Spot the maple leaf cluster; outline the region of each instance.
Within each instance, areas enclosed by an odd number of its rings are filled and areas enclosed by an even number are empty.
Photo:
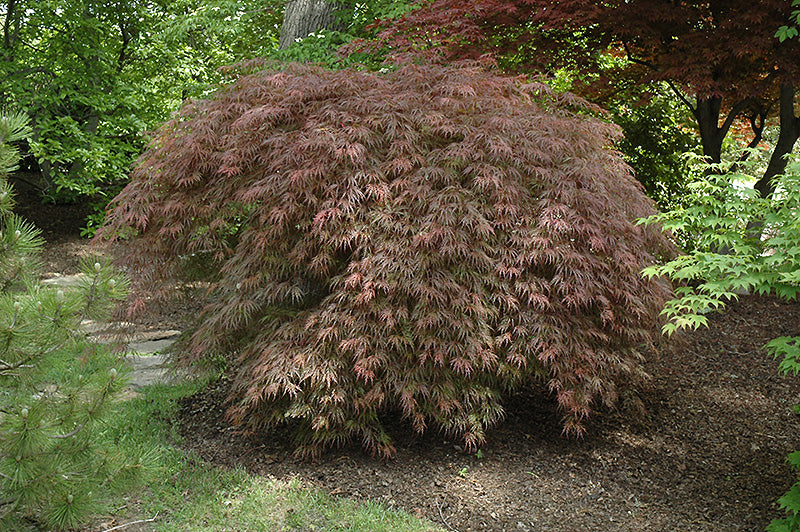
[[[774,38],[775,30],[789,19],[792,9],[788,0],[728,0],[724,1],[614,0],[600,3],[589,0],[476,0],[472,2],[453,0],[431,0],[396,21],[380,21],[375,26],[381,30],[373,42],[361,40],[344,49],[378,49],[388,47],[390,59],[402,62],[424,59],[438,63],[490,54],[514,69],[539,72],[564,66],[596,72],[610,69],[602,53],[615,50],[631,61],[617,68],[638,81],[669,80],[705,98],[713,96],[738,98],[762,96],[776,78],[797,80],[800,72],[796,58],[800,45],[790,40],[784,42]]]
[[[777,119],[778,137],[771,151],[769,164],[754,187],[764,196],[774,193],[771,181],[785,170],[787,158],[800,136],[800,120],[794,111],[800,80],[800,39],[776,38],[776,31],[795,17],[790,0],[731,0],[719,1],[691,0],[612,0],[601,2],[590,0],[433,0],[417,4],[415,9],[398,20],[383,20],[374,25],[380,30],[374,39],[352,42],[341,51],[368,50],[383,54],[396,63],[424,61],[442,63],[464,58],[493,57],[506,71],[552,73],[564,68],[580,74],[575,81],[576,89],[599,104],[617,98],[635,86],[647,94],[653,82],[666,83],[691,113],[699,132],[703,155],[714,164],[722,161],[723,145],[735,123],[739,132],[749,129],[749,149],[760,145],[768,119]]]
[[[208,305],[180,357],[190,363],[226,356],[232,380],[229,415],[233,421],[255,430],[290,421],[297,429],[298,452],[308,456],[357,437],[370,452],[390,457],[395,450],[379,419],[382,412],[398,409],[418,433],[431,426],[461,438],[470,449],[484,442],[486,429],[503,417],[502,395],[533,383],[547,387],[565,415],[565,430],[579,432],[595,407],[616,402],[619,386],[642,377],[640,346],[658,333],[656,318],[671,290],[661,279],[644,279],[639,272],[672,247],[659,230],[632,223],[655,209],[617,152],[608,148],[619,135],[617,127],[590,116],[596,109],[574,95],[554,93],[544,85],[501,76],[479,63],[456,67],[408,66],[384,75],[294,65],[274,66],[242,78],[210,99],[192,102],[160,130],[135,170],[132,181],[115,200],[104,235],[133,234],[128,262],[147,283],[179,277],[189,265],[204,261],[211,286]]]

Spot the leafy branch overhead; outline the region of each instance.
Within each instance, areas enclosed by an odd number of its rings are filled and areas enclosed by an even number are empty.
[[[499,76],[479,63],[456,67],[408,66],[386,76],[301,66],[264,66],[208,99],[191,103],[161,129],[138,164],[131,182],[116,199],[104,235],[132,235],[128,264],[148,283],[181,275],[189,269],[212,281],[209,303],[187,345],[183,362],[191,363],[226,356],[234,381],[229,414],[234,421],[257,430],[285,421],[297,428],[298,453],[313,454],[356,437],[369,450],[388,457],[394,451],[378,415],[397,408],[419,433],[430,425],[461,437],[470,448],[484,441],[486,429],[503,417],[502,394],[534,383],[548,388],[564,414],[565,431],[581,434],[592,410],[615,402],[620,388],[642,377],[640,345],[650,337],[669,287],[657,279],[642,280],[639,271],[672,249],[659,230],[634,226],[633,219],[653,213],[653,206],[617,153],[607,148],[619,134],[616,127],[588,116],[596,109],[572,94],[556,94],[542,84]]]
[[[790,18],[792,25],[785,25],[780,27],[777,31],[774,37],[778,38],[780,42],[797,37],[798,35],[798,26],[800,23],[800,9],[796,9],[791,12]],[[792,0],[792,7],[796,7],[800,6],[800,0]]]
[[[749,124],[748,142],[751,149],[763,141],[766,121],[777,123],[779,134],[768,163],[755,188],[764,196],[771,192],[771,179],[784,171],[786,159],[800,137],[800,120],[793,105],[800,85],[800,39],[775,38],[776,29],[797,18],[797,3],[786,0],[727,0],[723,2],[650,0],[616,0],[601,2],[586,0],[480,0],[473,2],[434,0],[423,4],[399,21],[386,21],[378,39],[360,43],[366,49],[390,48],[396,61],[429,60],[443,62],[489,54],[507,69],[525,72],[556,72],[562,69],[583,74],[581,92],[598,103],[636,86],[646,93],[655,81],[668,87],[692,114],[705,155],[711,162],[720,163],[724,146],[737,122]],[[780,35],[789,38],[796,27],[787,25]]]

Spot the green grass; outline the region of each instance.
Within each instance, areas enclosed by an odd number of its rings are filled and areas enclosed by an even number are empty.
[[[377,503],[360,503],[330,496],[318,490],[310,489],[297,479],[284,480],[250,475],[241,469],[227,470],[207,463],[196,456],[181,450],[173,444],[180,439],[172,422],[177,411],[176,400],[194,391],[191,385],[176,386],[152,386],[145,389],[143,395],[124,404],[113,424],[109,425],[106,436],[128,450],[141,456],[147,474],[143,484],[136,489],[134,497],[129,497],[127,506],[113,515],[116,523],[158,517],[151,525],[154,530],[166,532],[261,531],[426,531],[438,529],[405,513],[389,509]]]

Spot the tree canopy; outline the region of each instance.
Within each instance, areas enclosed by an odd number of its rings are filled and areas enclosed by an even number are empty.
[[[3,32],[0,48],[0,104],[24,109],[31,118],[34,132],[29,148],[42,172],[42,188],[53,194],[57,189],[90,195],[103,191],[110,182],[125,182],[131,161],[140,153],[145,141],[142,133],[157,126],[187,98],[205,95],[220,78],[216,68],[269,50],[276,41],[276,26],[281,21],[276,2],[234,2],[227,0],[203,0],[111,2],[84,0],[65,3],[51,0],[9,0],[0,16]],[[260,32],[248,31],[255,25],[265,28]]]
[[[761,142],[766,119],[771,116],[778,118],[780,134],[767,170],[756,185],[761,192],[769,192],[769,180],[786,166],[785,155],[791,152],[800,133],[800,120],[794,112],[794,101],[800,82],[800,40],[775,38],[776,30],[790,19],[792,8],[787,0],[766,0],[759,2],[743,0],[673,2],[668,0],[617,0],[599,3],[587,0],[482,0],[466,3],[449,0],[436,0],[424,4],[397,23],[386,24],[378,42],[392,45],[396,61],[421,56],[438,62],[490,53],[502,65],[516,71],[543,72],[566,66],[591,75],[583,93],[600,99],[622,87],[656,81],[667,83],[692,113],[700,133],[703,150],[710,162],[720,162],[723,143],[737,119],[747,120],[751,131],[751,147]]]

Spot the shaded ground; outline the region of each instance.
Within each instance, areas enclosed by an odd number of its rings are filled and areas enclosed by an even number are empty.
[[[786,455],[797,448],[800,419],[790,408],[800,401],[800,379],[777,376],[776,363],[758,349],[775,335],[800,334],[800,304],[785,304],[770,298],[747,298],[722,314],[711,317],[711,328],[686,336],[684,345],[666,352],[647,366],[654,377],[650,388],[639,394],[648,412],[643,417],[624,410],[599,415],[583,442],[561,438],[559,416],[546,396],[531,391],[508,399],[506,421],[491,432],[481,458],[461,452],[457,446],[432,433],[422,438],[409,438],[410,428],[397,421],[398,460],[388,463],[369,459],[356,447],[333,452],[314,464],[293,462],[284,432],[249,438],[232,430],[220,415],[226,383],[185,401],[181,422],[184,445],[214,463],[243,466],[254,473],[287,476],[296,475],[331,492],[349,497],[381,500],[436,521],[453,530],[536,530],[559,531],[590,530],[681,530],[704,531],[762,530],[779,512],[774,502],[795,480],[785,462]]]
[[[457,446],[434,433],[418,438],[410,436],[410,429],[399,419],[393,423],[398,450],[397,461],[386,463],[367,458],[356,445],[333,452],[314,464],[293,461],[286,431],[279,431],[257,437],[237,433],[221,416],[226,384],[225,380],[183,403],[180,424],[185,446],[214,463],[230,466],[241,465],[253,473],[287,477],[296,476],[332,493],[357,499],[376,499],[428,518],[451,530],[525,531],[627,530],[757,531],[781,514],[774,501],[796,480],[785,461],[786,455],[799,447],[800,419],[791,408],[800,401],[800,378],[778,376],[775,362],[760,347],[774,336],[800,334],[800,305],[762,297],[745,297],[725,312],[710,316],[710,328],[685,335],[647,364],[653,381],[639,396],[647,412],[638,416],[632,408],[597,415],[584,441],[561,438],[559,416],[546,396],[534,390],[508,398],[506,420],[491,432],[480,456],[464,454]],[[58,212],[62,220],[47,232],[46,269],[71,274],[87,244],[74,236],[80,213]],[[165,310],[162,320],[168,327],[176,327],[197,308],[185,305]],[[41,213],[34,209],[26,215],[42,227]]]

